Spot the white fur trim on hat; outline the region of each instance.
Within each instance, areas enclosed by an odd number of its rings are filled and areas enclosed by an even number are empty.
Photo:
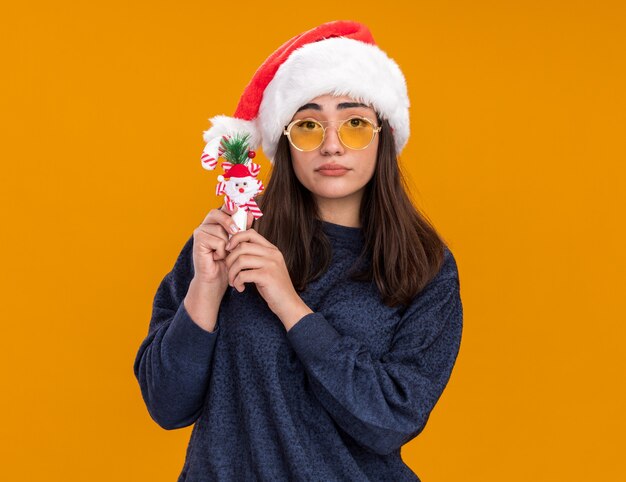
[[[274,159],[278,142],[284,130],[298,108],[320,95],[345,95],[372,106],[382,118],[387,119],[392,127],[396,150],[399,154],[409,139],[409,100],[405,79],[397,63],[377,46],[351,39],[338,37],[307,44],[293,52],[281,65],[273,78],[264,91],[257,121],[262,134],[262,146],[265,153],[270,159]]]
[[[202,134],[204,141],[208,143],[217,138],[220,138],[225,135],[230,136],[237,134],[249,134],[250,138],[248,143],[251,149],[257,149],[261,144],[261,133],[258,128],[255,121],[249,121],[228,116],[223,115],[219,115],[209,119],[213,126]]]

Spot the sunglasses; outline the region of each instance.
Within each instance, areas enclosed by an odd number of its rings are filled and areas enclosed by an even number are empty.
[[[312,119],[299,119],[291,122],[285,129],[283,134],[287,136],[292,146],[297,150],[306,152],[314,150],[321,146],[324,141],[327,127],[323,125],[333,121],[320,121]],[[380,132],[382,126],[375,126],[373,122],[366,118],[362,117],[352,117],[339,123],[337,130],[338,137],[341,143],[346,147],[355,150],[361,150],[367,148],[373,140],[376,133]]]

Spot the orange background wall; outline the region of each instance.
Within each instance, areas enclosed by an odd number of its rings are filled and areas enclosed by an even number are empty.
[[[147,332],[152,297],[191,232],[218,200],[213,194],[216,174],[201,169],[202,133],[212,115],[232,112],[243,88],[262,61],[287,38],[324,21],[349,18],[368,23],[379,43],[404,68],[412,101],[412,137],[401,159],[412,179],[414,198],[449,242],[459,265],[466,324],[454,373],[424,432],[403,448],[403,457],[424,481],[626,481],[623,453],[626,424],[624,278],[626,271],[624,213],[626,126],[624,2],[545,1],[313,2],[206,2],[120,1],[72,2],[62,1],[4,4],[0,18],[1,201],[2,219],[2,335],[0,339],[0,477],[4,480],[174,481],[179,473],[191,428],[165,432],[150,419],[132,371],[135,353]]]

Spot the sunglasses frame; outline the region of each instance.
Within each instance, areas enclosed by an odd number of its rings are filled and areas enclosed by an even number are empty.
[[[327,127],[324,124],[339,122],[339,126],[337,128],[337,135],[342,145],[346,148],[354,150],[364,150],[371,144],[376,134],[380,132],[383,126],[377,126],[368,118],[359,116],[355,116],[341,121],[321,121],[310,118],[298,119],[294,120],[285,127],[283,134],[287,136],[290,143],[295,149],[301,152],[310,152],[319,148],[324,142]],[[345,123],[355,119],[363,120],[367,122],[372,126],[373,130],[372,136],[369,142],[363,148],[354,148],[345,144],[339,132],[341,128]],[[304,121],[311,121],[318,124],[322,127],[323,131],[322,139],[316,147],[309,149],[301,149],[294,144],[291,138],[290,132],[292,127],[298,123]]]

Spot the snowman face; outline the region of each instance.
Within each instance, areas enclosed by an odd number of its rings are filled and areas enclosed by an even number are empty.
[[[225,192],[229,197],[232,200],[237,204],[246,204],[258,191],[259,183],[253,176],[238,178],[233,176],[225,183]]]

